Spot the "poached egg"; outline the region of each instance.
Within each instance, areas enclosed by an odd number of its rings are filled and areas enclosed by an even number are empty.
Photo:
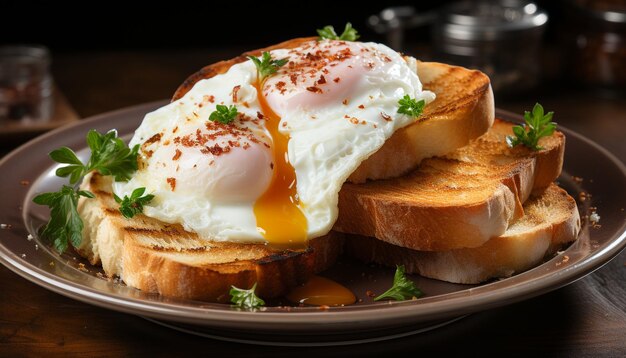
[[[406,95],[429,103],[436,97],[432,92],[424,91],[417,75],[415,60],[405,58],[382,44],[323,40],[306,42],[297,48],[271,50],[272,59],[288,59],[287,63],[265,81],[260,81],[254,63],[249,60],[232,66],[226,73],[198,81],[183,97],[145,116],[130,142],[131,146],[140,145],[139,169],[128,182],[116,182],[113,189],[118,196],[130,195],[135,188],[143,187],[156,197],[144,209],[144,214],[167,223],[176,223],[208,240],[242,242],[270,243],[274,245],[296,247],[329,232],[337,218],[338,193],[346,179],[364,160],[377,151],[396,130],[414,122],[415,118],[397,112],[399,99]],[[209,117],[218,104],[237,106],[238,115],[233,122],[226,124],[210,121]]]

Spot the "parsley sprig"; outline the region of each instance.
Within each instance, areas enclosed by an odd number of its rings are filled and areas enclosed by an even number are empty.
[[[134,189],[129,198],[126,194],[123,199],[114,194],[114,199],[120,206],[119,210],[123,216],[130,219],[135,215],[143,212],[143,205],[147,204],[154,198],[154,194],[148,194],[144,196],[143,195],[146,189],[143,187],[139,187],[141,188]]]
[[[39,205],[47,205],[51,208],[50,220],[45,226],[41,234],[46,238],[53,239],[53,244],[56,250],[62,253],[67,249],[69,240],[76,248],[80,245],[82,238],[83,223],[78,213],[77,208],[78,198],[81,196],[89,198],[94,198],[94,194],[88,191],[79,190],[75,191],[73,187],[65,185],[57,192],[51,192],[40,194],[32,200]]]
[[[410,299],[414,297],[417,298],[421,296],[422,292],[416,287],[414,282],[408,279],[405,275],[405,269],[404,265],[400,265],[402,266],[397,266],[393,282],[393,286],[388,290],[379,296],[373,299],[377,301],[384,299],[394,299],[399,301],[404,300]]]
[[[316,29],[319,36],[319,40],[326,39],[334,40],[355,41],[360,37],[356,29],[353,28],[349,21],[345,26],[343,33],[341,35],[337,35],[335,31],[333,26],[328,25],[321,29]]]
[[[422,114],[425,104],[424,100],[417,101],[416,99],[412,98],[408,95],[406,95],[398,101],[399,107],[397,113],[405,114],[417,118]]]
[[[116,181],[127,181],[137,169],[137,159],[139,144],[130,149],[118,136],[116,131],[112,130],[103,135],[92,129],[87,135],[87,143],[92,152],[88,163],[84,164],[70,148],[64,147],[52,151],[49,155],[56,162],[69,165],[58,168],[55,174],[60,177],[69,177],[70,184],[74,185],[88,173],[94,170],[103,175],[112,175]],[[50,219],[41,232],[42,237],[52,241],[56,250],[63,253],[70,243],[75,247],[79,246],[82,240],[82,230],[84,226],[77,209],[79,197],[94,198],[94,194],[88,191],[77,190],[72,186],[64,185],[59,191],[43,193],[36,196],[33,201],[40,205],[47,205],[50,209]]]
[[[238,288],[232,285],[230,291],[231,299],[231,303],[239,307],[246,308],[256,308],[264,305],[266,303],[262,299],[255,295],[255,291],[257,283],[255,283],[251,288],[247,290]]]
[[[103,135],[94,130],[89,130],[87,137],[87,143],[91,151],[91,156],[87,164],[83,164],[73,151],[67,147],[62,147],[52,151],[49,155],[56,162],[69,165],[57,169],[56,175],[60,177],[70,177],[70,184],[75,184],[85,175],[91,171],[96,170],[103,175],[113,175],[116,181],[127,181],[137,169],[137,154],[139,149],[139,145],[134,146],[131,150],[118,136],[116,131],[112,130]]]
[[[543,106],[538,103],[536,103],[531,112],[527,111],[524,114],[525,124],[521,125],[513,126],[512,131],[513,129],[514,136],[506,136],[506,142],[511,148],[521,144],[535,151],[543,149],[541,146],[538,146],[538,142],[540,138],[552,135],[556,129],[556,123],[552,122],[554,112],[549,112],[545,115]]]
[[[238,111],[235,105],[228,106],[224,105],[220,105],[216,105],[216,110],[211,113],[208,120],[225,124],[231,123],[236,118]]]
[[[288,58],[280,59],[281,60],[272,59],[270,52],[263,52],[260,59],[254,56],[247,56],[255,65],[257,69],[259,80],[262,81],[266,78],[276,73],[278,69],[283,66],[288,62]]]

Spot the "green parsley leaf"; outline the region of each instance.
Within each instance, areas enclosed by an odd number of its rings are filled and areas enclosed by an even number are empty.
[[[254,308],[262,306],[265,304],[264,300],[255,295],[256,284],[255,282],[251,289],[247,290],[238,288],[234,286],[231,286],[230,294],[231,296],[231,303],[239,307],[248,308]]]
[[[145,192],[145,187],[139,187],[141,188],[134,189],[129,198],[126,194],[123,199],[114,194],[114,199],[120,206],[119,210],[123,216],[130,219],[135,215],[143,212],[143,206],[149,203],[154,197],[155,195],[149,194],[142,196]]]
[[[90,130],[87,136],[87,143],[91,150],[91,156],[87,166],[87,171],[96,170],[103,175],[110,175],[114,177],[115,181],[127,181],[137,169],[137,160],[139,145],[135,145],[131,150],[121,139],[117,137],[117,132],[112,130],[103,135],[94,130]]]
[[[87,169],[76,155],[70,148],[66,147],[62,147],[53,151],[48,154],[53,160],[59,163],[68,164],[67,166],[61,167],[56,170],[56,175],[60,177],[70,177],[70,183],[73,184],[77,183],[80,178],[85,175]]]
[[[543,148],[537,145],[540,138],[552,135],[556,129],[556,123],[551,121],[555,112],[549,112],[544,115],[544,108],[537,102],[533,108],[532,112],[526,111],[524,115],[525,124],[512,127],[514,136],[506,136],[506,142],[511,148],[521,144],[535,151],[543,149]]]
[[[77,248],[82,240],[82,235],[83,223],[77,211],[78,197],[83,196],[91,199],[95,195],[88,191],[75,191],[73,187],[64,185],[58,192],[41,193],[32,200],[39,205],[45,205],[49,207],[51,212],[51,217],[48,223],[44,227],[41,235],[49,240],[53,240],[53,244],[56,250],[62,253],[67,249],[69,242]]]
[[[374,299],[374,301],[378,301],[384,299],[394,299],[399,301],[404,300],[410,299],[414,297],[417,298],[421,296],[422,292],[416,287],[414,282],[408,279],[405,275],[405,269],[404,265],[400,265],[402,266],[397,266],[393,282],[393,286],[388,290],[384,293]]]
[[[235,105],[230,106],[222,105],[217,104],[215,112],[214,110],[210,115],[209,120],[220,123],[227,124],[231,122],[236,118],[238,111]]]
[[[398,101],[399,107],[397,113],[405,114],[417,118],[422,114],[425,104],[425,100],[416,101],[416,99],[412,99],[409,95],[405,95],[403,98]]]
[[[103,135],[92,129],[87,135],[87,143],[92,152],[88,163],[84,164],[70,148],[62,147],[53,151],[48,155],[56,162],[67,165],[56,169],[56,175],[60,177],[69,177],[69,182],[73,185],[77,183],[88,173],[95,170],[104,175],[112,175],[116,181],[127,181],[137,169],[137,160],[139,145],[134,146],[131,150],[118,136],[116,131],[112,130]],[[52,241],[56,250],[62,253],[67,249],[69,243],[76,247],[80,245],[82,238],[83,223],[77,211],[77,203],[80,196],[91,198],[95,197],[90,191],[76,190],[71,186],[63,186],[59,191],[40,194],[33,199],[36,204],[49,206],[51,213],[49,222],[44,226],[41,236]],[[148,202],[143,197],[140,201],[141,205]]]
[[[270,52],[263,52],[260,59],[254,56],[247,56],[255,65],[257,69],[259,80],[262,81],[266,78],[276,73],[278,69],[283,66],[288,62],[288,58],[277,60],[272,59]]]
[[[87,164],[83,164],[74,152],[70,148],[62,147],[53,151],[48,155],[56,162],[69,165],[57,169],[56,175],[60,177],[70,177],[70,184],[76,184],[81,178],[92,170],[96,170],[103,175],[110,175],[114,176],[116,181],[127,181],[137,169],[137,159],[139,144],[132,149],[128,148],[124,142],[117,136],[117,132],[113,130],[103,135],[94,130],[90,130],[87,136],[87,143],[91,150],[91,156]]]
[[[328,25],[321,29],[316,29],[319,36],[319,40],[326,39],[335,40],[352,41],[356,41],[360,36],[357,31],[357,30],[353,28],[349,21],[345,26],[343,33],[339,36],[336,33],[333,26]]]

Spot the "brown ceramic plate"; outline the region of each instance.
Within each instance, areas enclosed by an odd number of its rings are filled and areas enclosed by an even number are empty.
[[[93,128],[103,132],[116,127],[121,135],[129,137],[147,112],[155,109],[165,102],[142,105],[101,115],[46,134],[24,145],[5,157],[0,163],[3,193],[0,210],[0,252],[0,262],[26,279],[53,291],[81,301],[115,310],[143,316],[175,328],[212,337],[247,342],[290,345],[349,344],[398,337],[437,327],[471,313],[508,304],[542,294],[573,282],[603,265],[620,252],[626,244],[626,190],[626,169],[615,157],[596,144],[574,132],[561,128],[567,137],[564,172],[559,181],[574,197],[583,190],[593,194],[592,199],[579,204],[583,217],[591,206],[596,206],[601,217],[601,228],[592,228],[584,224],[579,240],[559,255],[533,269],[510,278],[475,286],[452,284],[417,276],[412,277],[426,295],[415,301],[374,303],[365,293],[367,289],[382,293],[391,283],[394,270],[361,264],[345,259],[323,274],[349,287],[363,301],[355,305],[324,310],[313,307],[268,307],[258,311],[240,311],[227,305],[170,299],[146,293],[103,278],[100,271],[70,254],[59,255],[37,238],[37,230],[48,218],[47,208],[35,205],[30,201],[39,192],[55,190],[67,181],[54,176],[55,167],[45,153],[64,145],[75,149],[84,158],[87,154],[84,135]],[[518,116],[498,110],[498,116],[510,120],[520,120]],[[572,175],[585,178],[582,187],[572,180]]]

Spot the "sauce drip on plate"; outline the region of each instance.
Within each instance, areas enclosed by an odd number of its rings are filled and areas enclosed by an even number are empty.
[[[352,304],[356,302],[356,297],[351,291],[342,285],[330,279],[319,276],[314,276],[302,286],[298,287],[290,292],[286,297],[290,302],[314,305],[325,305],[329,306],[346,305]]]

